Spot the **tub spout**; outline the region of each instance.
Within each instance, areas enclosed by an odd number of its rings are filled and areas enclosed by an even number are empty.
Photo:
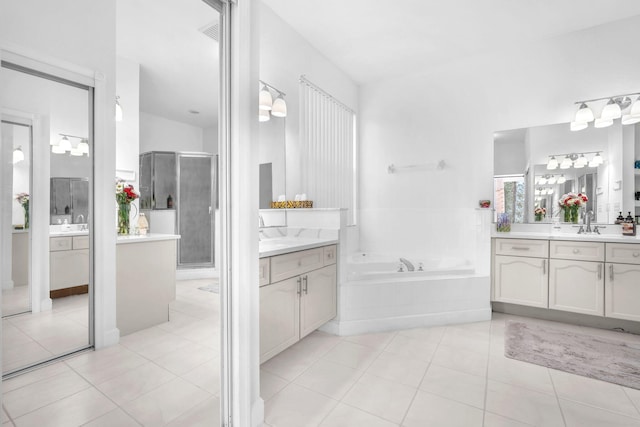
[[[411,272],[415,270],[415,268],[411,262],[406,259],[402,258],[400,258],[400,262],[404,264],[407,268],[408,271]]]

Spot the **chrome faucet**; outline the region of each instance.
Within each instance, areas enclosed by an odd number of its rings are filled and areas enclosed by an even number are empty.
[[[77,214],[76,221],[74,222],[79,223],[84,223],[85,221],[83,214],[79,214],[78,216]]]
[[[264,219],[263,218],[262,214],[259,214],[259,226],[260,228],[265,227]]]
[[[592,232],[591,225],[591,220],[593,219],[594,213],[593,211],[589,211],[584,213],[583,222],[586,226],[585,233],[590,233]]]
[[[408,271],[410,271],[410,272],[415,270],[415,268],[411,262],[406,259],[402,258],[400,258],[400,262],[406,266]]]

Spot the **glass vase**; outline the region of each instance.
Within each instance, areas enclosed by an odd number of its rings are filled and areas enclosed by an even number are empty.
[[[120,203],[118,210],[118,235],[129,235],[130,210],[130,203]]]
[[[542,221],[543,217],[541,214],[536,214],[535,217],[535,221],[538,222]]]
[[[29,208],[28,203],[27,205],[23,205],[24,209],[24,229],[29,229]]]
[[[571,214],[570,209],[569,207],[565,207],[563,210],[564,214],[564,222],[571,222]]]
[[[579,213],[579,207],[574,205],[575,206],[571,206],[570,211],[570,219],[572,223],[577,224],[578,222],[579,216],[578,211]]]

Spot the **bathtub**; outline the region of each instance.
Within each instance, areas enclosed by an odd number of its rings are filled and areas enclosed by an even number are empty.
[[[379,332],[383,331],[488,320],[491,316],[490,299],[490,280],[486,274],[477,274],[471,262],[465,259],[446,258],[434,260],[421,260],[407,256],[392,256],[380,254],[357,253],[347,257],[346,263],[341,266],[342,272],[338,290],[338,316],[323,329],[339,335],[348,335]],[[401,257],[408,259],[415,266],[416,272],[397,272]],[[421,263],[424,271],[417,271]]]

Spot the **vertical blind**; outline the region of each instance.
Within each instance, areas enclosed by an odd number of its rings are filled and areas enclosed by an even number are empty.
[[[356,117],[354,111],[301,75],[300,80],[300,109],[301,113],[300,132],[302,163],[302,177],[305,190],[309,198],[314,201],[314,208],[348,208],[347,225],[354,225],[356,221]]]

